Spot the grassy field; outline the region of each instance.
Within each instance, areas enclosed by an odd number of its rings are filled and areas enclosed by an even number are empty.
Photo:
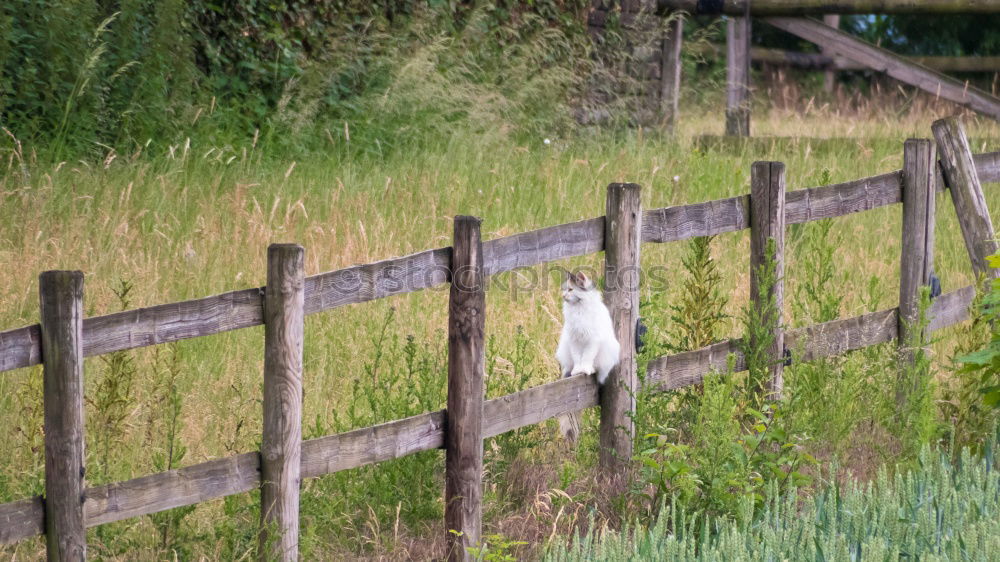
[[[584,131],[570,138],[522,138],[499,131],[459,130],[430,145],[398,146],[386,153],[352,148],[350,137],[364,135],[357,123],[328,133],[329,150],[293,161],[279,159],[255,139],[227,146],[180,143],[159,154],[111,155],[103,161],[38,164],[28,154],[10,153],[0,185],[0,254],[7,265],[0,280],[0,328],[13,328],[37,322],[37,276],[46,269],[83,269],[87,316],[263,285],[267,244],[297,241],[306,248],[306,275],[450,244],[451,218],[458,213],[481,216],[486,239],[603,214],[606,184],[623,181],[641,183],[646,209],[748,193],[750,164],[762,158],[786,162],[789,190],[840,182],[901,168],[903,140],[930,136],[930,124],[940,114],[878,115],[843,121],[824,108],[798,113],[773,111],[755,121],[755,135],[856,136],[858,143],[834,150],[776,149],[771,154],[700,152],[690,148],[693,135],[722,131],[721,112],[686,115],[675,140],[639,130],[617,134]],[[263,331],[258,328],[86,360],[88,483],[102,484],[250,450],[259,447]],[[447,290],[431,290],[313,315],[306,319],[304,433],[308,439],[443,407],[445,396]],[[428,557],[442,547],[443,454],[431,451],[400,460],[317,479],[304,484],[302,552],[306,559],[353,557]],[[487,532],[516,552],[525,557],[595,516],[616,525],[638,513],[629,499],[602,497],[596,486],[586,486],[594,460],[592,418],[590,428],[575,451],[558,438],[555,422],[497,438],[487,445]],[[829,227],[813,223],[790,228],[787,254],[785,324],[795,327],[818,321],[815,289],[840,296],[834,307],[841,318],[897,305],[901,210],[895,206],[835,220]],[[89,543],[95,556],[110,559],[237,559],[253,556],[257,507],[253,495],[242,495],[93,529]],[[547,284],[529,284],[527,275],[512,271],[497,280],[519,288],[488,293],[488,393],[493,396],[555,379],[559,374],[553,355],[561,323],[558,289],[550,272]],[[885,365],[864,358],[823,368],[855,371],[853,393],[810,407],[810,419],[846,419],[835,435],[803,430],[801,443],[820,461],[841,455],[852,472],[868,477],[901,450],[887,428],[863,432],[856,426],[892,396],[878,396],[873,371]],[[0,423],[6,428],[0,453],[0,502],[43,492],[41,371],[37,366],[0,375]],[[722,235],[711,246],[726,304],[721,336],[738,336],[749,280],[747,232]],[[643,263],[677,273],[662,293],[645,292],[644,310],[654,341],[669,342],[674,334],[665,305],[678,301],[687,244],[644,245]],[[971,271],[949,198],[939,194],[935,268],[946,292],[972,283]],[[964,335],[950,328],[932,345],[932,370],[945,389],[952,350]],[[1000,126],[970,118],[966,122],[977,152],[1000,149]],[[42,556],[44,543],[33,539],[0,551],[22,560]],[[829,279],[816,284],[818,247],[828,251]],[[1000,188],[986,186],[995,222],[1000,216]],[[598,255],[561,264],[601,266]]]

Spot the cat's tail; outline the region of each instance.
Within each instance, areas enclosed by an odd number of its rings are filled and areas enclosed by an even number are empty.
[[[560,431],[564,438],[571,444],[576,444],[580,434],[580,427],[581,423],[580,418],[580,412],[574,412],[570,413],[564,414],[558,416]]]

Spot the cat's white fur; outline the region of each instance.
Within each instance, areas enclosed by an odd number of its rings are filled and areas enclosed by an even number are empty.
[[[607,379],[610,372],[619,362],[620,346],[615,336],[610,314],[602,299],[601,293],[590,279],[581,273],[569,274],[562,286],[564,324],[555,356],[561,365],[563,377],[596,373],[598,383],[603,385]]]

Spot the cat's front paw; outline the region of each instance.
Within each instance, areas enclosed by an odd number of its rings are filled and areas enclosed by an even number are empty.
[[[574,368],[571,374],[572,376],[581,375],[589,375],[595,373],[595,370],[593,366],[582,366]]]

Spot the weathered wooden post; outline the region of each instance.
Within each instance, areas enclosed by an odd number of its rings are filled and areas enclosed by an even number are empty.
[[[263,405],[263,430],[261,448],[261,521],[259,556],[262,561],[294,561],[298,558],[300,463],[302,435],[301,426],[303,392],[302,383],[304,328],[304,251],[301,246],[292,244],[272,244],[268,249],[267,282],[264,299],[265,343]]]
[[[465,561],[473,559],[466,548],[478,545],[481,538],[483,449],[482,419],[484,396],[484,369],[485,293],[482,245],[480,231],[481,219],[458,215],[455,219],[451,263],[451,284],[449,304],[447,420],[445,434],[446,460],[445,519],[449,561]]]
[[[640,251],[642,214],[639,185],[615,183],[608,186],[605,225],[605,281],[604,300],[610,312],[616,335],[621,347],[620,363],[610,374],[600,392],[601,417],[599,464],[610,472],[618,470],[631,460],[635,429],[632,416],[635,410],[635,394],[638,386],[635,344],[635,332],[639,314]]]
[[[48,561],[77,561],[86,559],[86,540],[83,512],[85,482],[84,449],[84,398],[82,337],[83,299],[83,274],[79,271],[45,271],[39,277],[41,340],[43,371],[43,386],[45,449],[45,524]]]
[[[744,17],[729,17],[727,23],[727,97],[726,120],[726,136],[750,136],[750,65],[751,23],[748,3]]]
[[[750,251],[750,298],[763,325],[769,326],[774,335],[767,352],[771,362],[767,390],[771,400],[780,400],[783,388],[783,376],[784,336],[781,324],[783,301],[784,246],[785,236],[785,165],[780,162],[754,162],[751,172]],[[773,281],[768,293],[762,293],[762,277],[771,277]],[[773,255],[769,255],[769,246],[773,243]]]
[[[990,269],[985,258],[997,252],[996,237],[964,127],[959,119],[953,117],[936,121],[932,126],[941,160],[943,175],[949,189],[975,275],[985,275],[988,280],[1000,276],[1000,270]]]
[[[919,296],[921,287],[930,285],[933,272],[933,248],[934,244],[936,160],[934,147],[930,140],[923,139],[908,139],[904,145],[903,181],[902,200],[903,208],[902,231],[902,246],[900,264],[900,290],[898,332],[898,343],[903,363],[913,363],[913,345],[920,346],[924,341],[923,333],[912,333],[919,319]],[[904,381],[900,381],[897,390],[897,402],[902,406],[907,399],[908,391]]]
[[[681,80],[681,52],[684,20],[681,15],[674,14],[669,24],[663,40],[661,55],[661,111],[663,115],[664,125],[669,132],[673,132],[676,126],[678,115]]]
[[[836,79],[836,71],[835,67],[831,67],[825,70],[824,81],[824,91],[833,93]],[[823,20],[825,24],[835,29],[839,29],[841,16],[838,14],[828,14],[823,16]],[[826,55],[832,58],[837,56],[836,52],[832,51],[825,47],[821,52]]]

